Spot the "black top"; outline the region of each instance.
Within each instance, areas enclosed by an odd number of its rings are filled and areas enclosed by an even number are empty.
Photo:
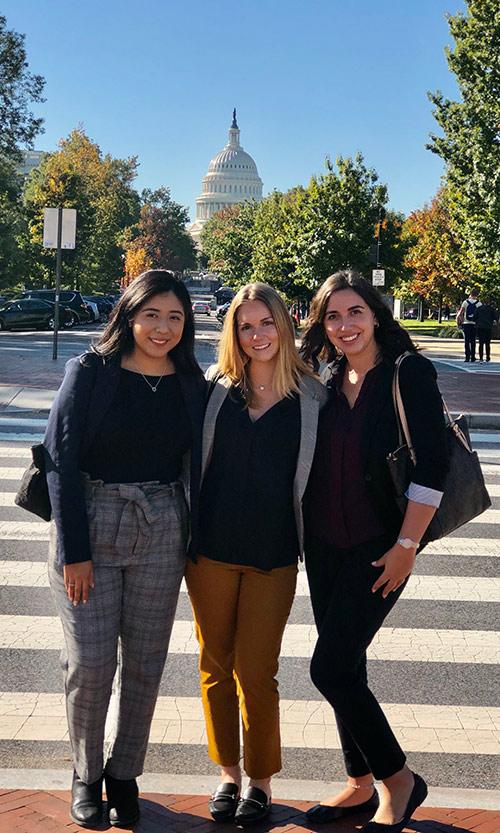
[[[117,387],[111,406],[104,417],[90,447],[82,457],[81,468],[93,478],[109,483],[125,483],[155,481],[169,483],[177,480],[180,474],[183,454],[191,447],[191,429],[177,374],[165,375],[154,393],[140,374],[121,368]],[[145,377],[152,385],[158,383],[158,377]]]
[[[200,494],[200,553],[212,559],[226,563],[250,566],[265,570],[291,565],[297,561],[299,550],[295,517],[293,507],[293,486],[300,443],[300,405],[297,396],[283,398],[253,423],[240,391],[233,388],[228,394],[220,410],[216,423],[212,456]]]
[[[362,440],[364,421],[369,418],[377,392],[382,370],[379,366],[372,369],[366,376],[352,409],[341,388],[343,373],[334,376],[337,393],[320,415],[316,450],[305,500],[305,514],[307,530],[312,529],[316,537],[337,548],[350,548],[378,537],[385,531],[374,510],[363,471]]]
[[[490,305],[486,304],[483,304],[478,307],[475,313],[475,322],[478,329],[482,329],[491,330],[496,320],[498,320],[498,315]]]

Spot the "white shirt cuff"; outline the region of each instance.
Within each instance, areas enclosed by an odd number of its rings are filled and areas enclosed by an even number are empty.
[[[405,494],[408,499],[418,503],[427,505],[439,508],[443,494],[443,492],[411,482]]]

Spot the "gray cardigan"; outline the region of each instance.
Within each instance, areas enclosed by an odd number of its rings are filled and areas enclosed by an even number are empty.
[[[327,391],[320,381],[308,376],[302,376],[300,382],[300,393],[299,397],[301,422],[301,431],[299,451],[293,489],[293,497],[299,547],[302,559],[304,544],[304,535],[302,501],[308,480],[315,450],[319,412],[327,400]],[[215,381],[207,405],[204,419],[202,443],[201,482],[202,484],[212,455],[217,417],[231,386],[230,380],[224,376],[218,376],[217,365],[212,365],[205,374],[208,381]]]

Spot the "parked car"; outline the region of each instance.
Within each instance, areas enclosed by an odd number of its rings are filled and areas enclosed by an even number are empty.
[[[91,311],[92,317],[92,322],[99,322],[101,319],[100,312],[97,303],[88,296],[82,296],[84,301]]]
[[[61,290],[59,298],[61,303],[66,307],[70,309],[73,315],[73,324],[86,323],[92,320],[92,313],[90,308],[85,302],[80,292],[72,290]],[[55,290],[51,289],[33,289],[22,292],[22,298],[34,298],[55,302]]]
[[[93,302],[97,305],[101,322],[102,321],[107,321],[112,310],[115,302],[111,300],[109,296],[91,295],[93,296],[85,296],[85,300],[89,299],[88,300]]]
[[[222,322],[224,321],[224,318],[230,306],[231,302],[227,302],[222,305],[219,308],[216,316],[219,321]]]
[[[36,329],[41,328],[53,330],[55,323],[55,304],[41,299],[27,299],[21,298],[6,302],[0,307],[0,330],[23,329]],[[73,322],[73,312],[67,308],[60,305],[60,322],[62,326],[71,326]]]
[[[195,301],[192,305],[192,309],[194,313],[210,315],[211,314],[210,307],[210,303],[203,301]]]

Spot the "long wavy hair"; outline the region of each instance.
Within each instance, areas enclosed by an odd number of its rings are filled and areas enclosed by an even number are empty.
[[[145,271],[128,285],[113,311],[102,335],[93,347],[93,351],[104,357],[118,357],[132,352],[135,343],[130,323],[141,307],[156,295],[168,292],[173,292],[182,306],[184,314],[184,326],[182,336],[178,344],[170,351],[169,356],[173,360],[176,370],[186,373],[201,373],[194,354],[194,318],[189,294],[184,284],[172,272],[162,269]]]
[[[293,324],[284,301],[277,291],[267,284],[258,282],[245,285],[236,294],[226,314],[218,354],[218,370],[244,391],[249,391],[251,387],[248,370],[250,360],[241,347],[238,335],[238,312],[245,302],[257,300],[262,302],[268,309],[273,319],[279,338],[279,348],[274,372],[273,383],[276,391],[281,398],[299,392],[299,384],[301,375],[313,376],[313,373],[300,356],[296,348]]]
[[[405,351],[417,352],[418,348],[413,342],[408,333],[394,318],[392,312],[376,289],[358,272],[351,270],[342,270],[327,278],[314,296],[302,340],[301,355],[316,371],[321,362],[338,362],[343,355],[329,340],[324,329],[324,321],[328,305],[332,294],[341,290],[350,289],[357,293],[375,315],[378,325],[375,329],[375,339],[380,349],[382,359],[392,362]]]

